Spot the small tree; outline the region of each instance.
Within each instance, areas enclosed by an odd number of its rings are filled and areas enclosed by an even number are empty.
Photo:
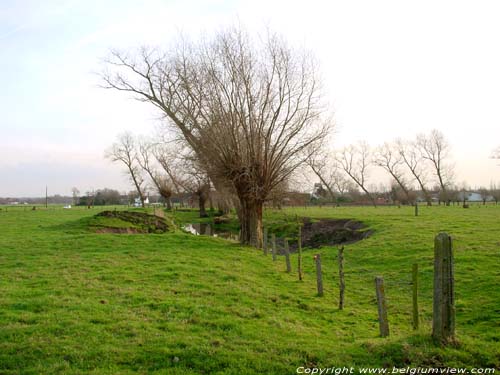
[[[496,206],[497,205],[499,200],[500,200],[500,189],[496,184],[492,183],[490,185],[490,194],[495,202]]]
[[[170,175],[160,173],[155,162],[158,160],[155,157],[156,153],[155,152],[156,145],[152,141],[142,137],[139,142],[137,157],[138,162],[140,166],[147,174],[150,178],[156,190],[163,199],[168,209],[171,209],[171,198],[173,191],[173,186]],[[168,164],[166,155],[162,153],[162,160],[164,164]],[[161,162],[160,165],[164,165]]]
[[[311,152],[309,157],[306,161],[306,163],[310,168],[314,174],[318,177],[322,185],[327,189],[329,197],[333,200],[335,198],[334,187],[333,188],[334,183],[333,179],[335,170],[331,164],[327,153],[319,152]]]
[[[112,161],[121,163],[126,166],[126,172],[134,186],[140,199],[143,208],[145,205],[145,200],[144,177],[143,179],[141,168],[138,162],[137,156],[136,145],[133,136],[129,133],[122,133],[118,138],[116,142],[106,151],[105,156]]]
[[[374,196],[369,191],[367,187],[368,173],[368,169],[371,162],[371,153],[368,144],[364,142],[361,142],[357,145],[351,145],[345,148],[337,155],[336,159],[340,166],[344,171],[362,190],[370,200],[376,208],[376,202]]]
[[[483,205],[485,205],[487,200],[488,199],[490,195],[490,191],[485,187],[481,187],[478,189],[478,193],[480,194]]]
[[[424,162],[419,151],[416,142],[406,142],[399,139],[396,142],[396,147],[404,163],[418,184],[418,186],[423,194],[428,206],[431,206],[432,204],[431,196],[426,186],[426,178]]]
[[[374,154],[373,161],[374,164],[382,168],[389,173],[405,195],[402,198],[399,194],[394,195],[398,201],[405,200],[409,203],[411,201],[409,188],[407,186],[402,168],[401,168],[404,162],[402,156],[393,145],[386,143],[376,149]]]
[[[447,193],[448,188],[451,184],[453,179],[453,167],[447,160],[449,157],[450,148],[449,144],[440,131],[436,130],[432,130],[429,135],[420,134],[417,138],[417,143],[420,149],[422,157],[430,162],[433,167],[436,176],[440,187],[442,200],[446,201],[447,206],[450,202],[450,198]]]

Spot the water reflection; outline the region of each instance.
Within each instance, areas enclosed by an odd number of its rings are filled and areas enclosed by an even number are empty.
[[[203,235],[223,238],[238,241],[239,239],[239,234],[225,230],[221,230],[214,227],[212,223],[194,223],[190,224],[186,224],[183,228],[185,231],[195,235]]]

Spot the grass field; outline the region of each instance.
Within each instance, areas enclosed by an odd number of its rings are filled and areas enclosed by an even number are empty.
[[[71,209],[25,211],[19,208],[0,211],[0,374],[294,374],[298,366],[473,367],[500,368],[500,206],[474,206],[469,209],[453,207],[420,207],[420,217],[414,217],[412,207],[358,207],[290,209],[265,212],[265,223],[281,234],[294,232],[295,215],[316,218],[351,218],[361,220],[375,231],[371,237],[345,247],[346,308],[338,312],[336,247],[304,251],[305,280],[299,283],[296,272],[287,275],[282,256],[275,262],[261,251],[220,239],[186,234],[179,230],[166,234],[96,234],[88,230],[89,218],[99,210]],[[431,339],[433,237],[440,231],[446,231],[454,237],[456,291],[457,345],[444,348],[434,345]],[[377,274],[385,278],[391,333],[390,338],[379,338],[374,283]],[[421,328],[416,332],[411,329],[411,266],[416,261],[420,266],[420,287]],[[316,296],[313,254],[322,253],[325,293],[323,297]],[[179,212],[174,215],[177,222],[193,222],[196,212]],[[296,258],[293,254],[292,260],[295,270]]]

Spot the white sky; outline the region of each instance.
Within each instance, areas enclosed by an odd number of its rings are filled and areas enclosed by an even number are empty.
[[[47,183],[50,193],[69,194],[74,185],[81,190],[106,187],[130,190],[127,180],[117,167],[104,160],[103,151],[121,131],[130,130],[136,133],[149,133],[155,128],[157,113],[147,105],[132,100],[125,94],[99,89],[96,73],[103,69],[100,60],[106,56],[110,48],[132,48],[142,45],[166,45],[180,31],[196,36],[238,22],[255,32],[262,31],[267,26],[313,51],[319,59],[337,124],[335,145],[340,146],[363,139],[374,145],[399,137],[412,138],[419,132],[440,128],[452,145],[458,183],[465,180],[472,186],[489,185],[491,181],[500,181],[500,166],[488,156],[500,143],[500,1],[308,1],[188,1],[149,0],[31,1],[1,0],[0,5],[0,80],[2,84],[0,106],[0,196],[43,196]]]

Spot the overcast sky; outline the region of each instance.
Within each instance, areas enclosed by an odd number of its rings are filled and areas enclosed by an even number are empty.
[[[121,171],[103,158],[104,149],[111,144],[118,133],[128,130],[138,133],[151,133],[157,124],[157,113],[147,105],[136,102],[125,94],[97,88],[99,80],[95,73],[102,69],[101,61],[111,48],[127,49],[143,45],[167,45],[180,31],[196,36],[238,22],[253,32],[262,32],[268,26],[294,43],[302,45],[313,51],[319,60],[337,125],[334,143],[338,147],[360,140],[367,140],[372,146],[397,137],[414,138],[417,133],[436,128],[442,131],[451,144],[456,165],[457,182],[467,181],[472,185],[489,185],[491,181],[500,182],[500,165],[489,157],[500,140],[500,1],[276,1],[272,0],[232,1],[117,0],[53,1],[2,0],[0,4],[0,80],[2,93],[0,103],[0,196],[43,196],[47,183],[50,193],[69,194],[74,185],[82,191],[92,188],[110,187],[125,191],[132,189]]]

